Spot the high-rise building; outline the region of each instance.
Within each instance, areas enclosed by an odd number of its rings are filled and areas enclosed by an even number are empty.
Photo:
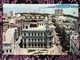
[[[15,11],[13,9],[10,13],[10,15],[14,17],[15,15]]]
[[[63,16],[63,9],[55,9],[55,16]]]
[[[58,20],[59,16],[63,16],[63,9],[55,9],[55,13],[56,23],[58,23]]]

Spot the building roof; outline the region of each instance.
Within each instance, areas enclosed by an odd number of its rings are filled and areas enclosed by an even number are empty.
[[[5,41],[3,41],[3,44],[8,43],[12,43],[14,40],[14,33],[16,28],[10,28],[6,31],[5,36]]]
[[[46,30],[46,26],[45,28],[46,25],[41,26],[36,27],[32,28],[24,29],[22,30],[28,30],[26,31],[32,30],[30,31],[36,30],[34,31],[39,30],[37,31],[42,30],[40,31],[45,30]],[[51,25],[50,24],[49,28],[55,28],[55,26]]]
[[[26,31],[31,30],[46,30],[45,25],[43,26],[39,26],[34,28],[22,29],[24,30],[28,30]]]

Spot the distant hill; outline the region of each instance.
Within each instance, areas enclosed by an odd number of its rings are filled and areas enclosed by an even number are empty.
[[[61,4],[53,6],[49,6],[46,8],[77,8],[79,7],[74,5],[68,4]]]
[[[63,16],[71,17],[75,19],[79,19],[77,18],[79,17],[71,15],[67,14],[63,14]]]

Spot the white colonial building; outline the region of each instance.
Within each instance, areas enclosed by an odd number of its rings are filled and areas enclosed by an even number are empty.
[[[35,24],[35,26],[33,27],[26,27],[28,28],[24,27],[24,25],[23,26],[24,28],[22,30],[22,41],[21,39],[22,46],[20,47],[25,48],[48,48],[53,46],[54,40],[53,42],[54,38],[53,36],[54,32],[53,31],[55,28],[52,23],[51,21],[46,18],[43,22],[39,22],[39,21],[36,23],[33,24],[32,22],[33,26]],[[30,24],[24,24],[27,25],[29,26],[31,24],[29,23]]]

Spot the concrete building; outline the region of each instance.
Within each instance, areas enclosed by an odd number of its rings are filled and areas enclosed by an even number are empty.
[[[59,16],[63,16],[63,9],[55,9],[55,13],[56,23],[58,23],[58,20]]]
[[[10,16],[14,17],[15,15],[15,11],[14,10],[10,12]]]
[[[79,43],[77,43],[77,45],[75,41],[70,41],[70,52],[72,52],[72,55],[79,55],[79,49],[78,46],[79,48]],[[79,42],[79,40],[77,41]]]
[[[55,9],[55,15],[58,16],[63,16],[63,9]]]
[[[54,38],[53,35],[54,34],[53,31],[55,29],[51,22],[48,21],[48,19],[45,19],[45,21],[44,25],[40,25],[36,27],[26,28],[25,26],[22,30],[22,42],[21,40],[22,46],[20,47],[25,48],[47,48],[52,47],[54,42],[53,39]]]
[[[63,26],[65,29],[64,28],[65,34],[64,32],[65,36],[64,34],[66,42],[67,43],[69,43],[65,45],[70,45],[69,48],[70,46],[70,51],[72,54],[73,55],[79,55],[79,43],[77,42],[79,42],[78,38],[79,36],[78,32],[77,32],[74,30],[72,29],[74,28],[72,24],[70,22],[64,23],[63,22]]]
[[[45,19],[45,16],[43,14],[37,13],[28,13],[24,14],[23,12],[23,16],[25,16],[25,19],[28,20],[41,20]]]
[[[70,36],[70,47],[71,45],[70,50],[71,51],[73,55],[79,55],[79,37],[78,39],[79,35],[78,32],[72,32],[72,34]]]
[[[5,32],[3,32],[3,47],[2,52],[3,50],[3,55],[8,54],[12,54],[10,55],[14,54],[14,47],[15,41],[18,37],[17,38],[16,28],[11,28],[9,29]]]

